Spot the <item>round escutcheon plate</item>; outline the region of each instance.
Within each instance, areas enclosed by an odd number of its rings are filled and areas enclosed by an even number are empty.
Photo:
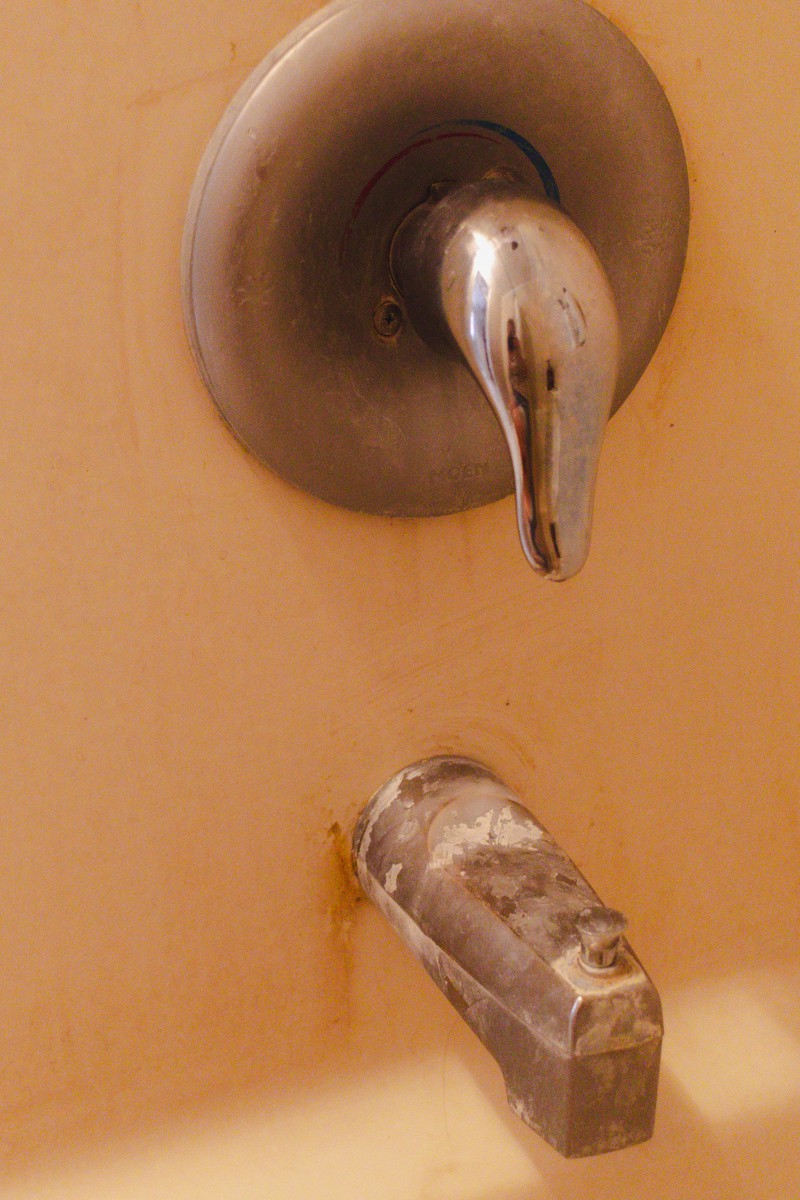
[[[630,393],[661,338],[676,296],[685,256],[689,215],[687,171],[678,129],[663,91],[644,59],[620,31],[580,0],[344,0],[317,13],[272,52],[235,96],[209,146],[194,185],[183,243],[183,292],[187,328],[198,366],[221,413],[243,444],[281,476],[323,499],[363,512],[429,516],[498,500],[513,489],[508,453],[495,416],[466,367],[429,349],[411,328],[389,270],[389,244],[400,222],[438,183],[475,181],[493,173],[508,174],[560,204],[593,243],[613,286],[622,328],[621,368],[615,407]]]

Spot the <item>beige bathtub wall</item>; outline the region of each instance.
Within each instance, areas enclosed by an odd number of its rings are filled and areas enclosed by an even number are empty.
[[[800,692],[800,306],[797,198],[800,16],[788,0],[621,0],[604,10],[637,42],[666,87],[684,136],[692,179],[693,223],[685,281],[667,334],[644,380],[608,428],[590,564],[575,582],[552,588],[530,575],[516,546],[510,502],[429,523],[359,518],[301,495],[255,464],[225,430],[198,380],[182,330],[178,272],[181,225],[197,161],[226,103],[248,72],[314,5],[306,1],[6,0],[0,19],[2,288],[2,693],[0,840],[0,1158],[4,1197],[230,1200],[542,1200],[790,1199],[800,1180],[799,801],[797,696]],[[357,900],[344,860],[346,834],[371,791],[407,761],[444,749],[470,753],[496,768],[563,842],[604,897],[630,913],[632,939],[663,992],[668,1030],[658,1132],[648,1145],[600,1160],[566,1164],[506,1112],[498,1071],[377,915]]]

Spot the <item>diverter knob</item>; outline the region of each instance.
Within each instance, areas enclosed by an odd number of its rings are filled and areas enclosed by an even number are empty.
[[[596,252],[577,227],[557,206],[512,183],[492,179],[447,190],[436,189],[431,200],[414,211],[400,228],[393,246],[392,265],[412,323],[430,345],[456,348],[488,398],[507,442],[515,482],[517,521],[523,549],[532,567],[552,580],[566,579],[577,572],[588,554],[594,486],[600,450],[616,387],[619,351],[619,326],[613,292]]]

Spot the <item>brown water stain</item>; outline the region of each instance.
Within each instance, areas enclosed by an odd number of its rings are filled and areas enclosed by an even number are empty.
[[[352,934],[358,909],[365,899],[353,870],[350,853],[350,840],[337,820],[327,829],[325,851],[325,892],[327,899],[327,921],[335,945],[340,977],[340,991],[337,1008],[341,1015],[337,1017],[335,1023],[344,1022],[348,1027],[351,1023],[352,1011],[352,987],[354,964]]]

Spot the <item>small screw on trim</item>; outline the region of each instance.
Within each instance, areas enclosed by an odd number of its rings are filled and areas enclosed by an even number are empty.
[[[616,966],[620,939],[627,925],[627,920],[621,912],[601,906],[584,909],[577,917],[576,924],[581,943],[580,962],[585,969],[595,973],[609,971]]]
[[[438,202],[454,189],[457,185],[455,181],[451,180],[441,180],[431,184],[428,191],[428,202],[433,204]]]
[[[375,311],[373,317],[374,328],[380,337],[387,339],[395,337],[399,332],[403,322],[402,310],[395,301],[386,299],[380,302]]]

